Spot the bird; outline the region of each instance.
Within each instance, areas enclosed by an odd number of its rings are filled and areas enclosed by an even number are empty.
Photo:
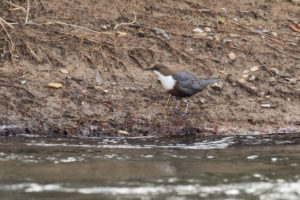
[[[154,66],[147,68],[145,68],[145,70],[149,70],[154,72],[158,77],[163,87],[170,95],[174,96],[179,100],[174,110],[173,109],[173,113],[177,111],[182,98],[190,97],[201,91],[205,89],[208,85],[213,84],[218,82],[218,80],[204,79],[199,78],[194,75],[193,74],[183,70],[181,71],[172,69],[172,68],[165,64],[158,63],[160,64],[155,64]],[[186,107],[184,113],[179,116],[184,117],[188,114],[189,103],[187,99],[186,103]]]

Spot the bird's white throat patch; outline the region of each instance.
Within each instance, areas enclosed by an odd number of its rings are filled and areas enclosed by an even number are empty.
[[[172,90],[176,83],[176,80],[171,76],[173,75],[165,76],[159,72],[155,70],[154,69],[154,73],[158,76],[160,81],[161,81],[162,85],[165,89],[169,91],[170,90]]]

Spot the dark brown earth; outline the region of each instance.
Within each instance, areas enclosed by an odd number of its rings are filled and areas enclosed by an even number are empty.
[[[143,0],[139,1],[131,0],[42,0],[38,1],[12,0],[1,0],[0,8],[0,133],[34,133],[38,134],[59,133],[74,135],[118,135],[129,133],[130,135],[215,133],[232,134],[244,134],[282,132],[300,132],[300,8],[296,1],[280,0],[244,0],[238,1],[222,0]],[[168,96],[157,81],[157,76],[142,69],[161,62],[169,64],[178,64],[200,77],[217,79],[223,84],[222,88],[210,88],[193,97],[189,115],[185,119],[170,113],[176,102],[173,98],[165,112],[164,109]],[[159,28],[165,31],[171,39],[167,40],[163,35],[154,33],[153,28]],[[198,27],[204,30],[206,26],[212,31],[196,35],[192,30]],[[62,87],[58,89],[47,87],[50,82],[61,83]],[[98,70],[103,84],[99,86],[96,78]],[[236,57],[233,61],[227,57],[231,51]],[[249,69],[258,65],[258,70],[253,72]],[[270,108],[264,108],[261,104],[269,104]],[[60,69],[66,69],[68,74],[62,73]],[[254,74],[252,82],[246,80]]]

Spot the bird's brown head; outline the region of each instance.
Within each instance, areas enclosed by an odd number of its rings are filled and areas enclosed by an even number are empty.
[[[174,74],[173,73],[173,71],[167,66],[163,64],[157,64],[149,68],[144,69],[146,70],[157,71],[166,76]]]

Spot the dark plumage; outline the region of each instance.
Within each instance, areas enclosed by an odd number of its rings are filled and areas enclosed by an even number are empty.
[[[170,94],[179,98],[185,97],[189,97],[203,90],[209,85],[218,82],[217,80],[203,79],[198,78],[192,74],[184,71],[177,70],[173,70],[167,66],[163,64],[157,64],[150,68],[146,68],[146,70],[150,70],[155,72],[158,76],[163,86],[167,91]],[[187,106],[184,114],[183,115],[184,117],[187,113],[188,109],[188,103],[187,101]],[[175,112],[178,108],[179,102],[176,107]]]

